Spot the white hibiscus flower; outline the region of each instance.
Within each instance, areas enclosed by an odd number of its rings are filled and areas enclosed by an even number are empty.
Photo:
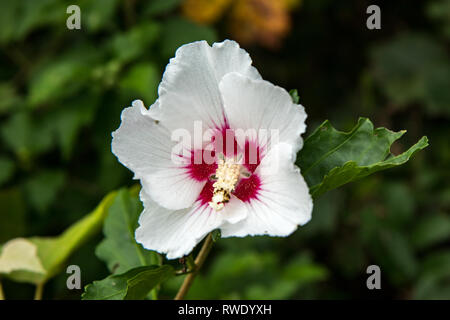
[[[140,196],[144,206],[136,233],[136,240],[146,248],[167,254],[168,260],[181,257],[191,252],[195,245],[214,229],[220,229],[223,237],[255,235],[286,236],[296,230],[297,226],[307,223],[311,219],[312,202],[307,185],[294,163],[303,142],[301,135],[305,130],[306,114],[303,107],[293,103],[287,91],[264,80],[252,65],[250,57],[236,42],[227,40],[211,47],[204,41],[195,42],[180,47],[167,66],[158,90],[159,98],[148,110],[138,99],[122,112],[120,127],[113,133],[112,150],[121,162],[133,172],[142,185]],[[211,140],[193,144],[181,142],[173,139],[174,132],[183,132],[195,137],[195,124],[199,122],[212,133]],[[269,140],[263,136],[262,132],[276,132],[277,141]],[[242,140],[235,134],[240,130],[254,132]]]

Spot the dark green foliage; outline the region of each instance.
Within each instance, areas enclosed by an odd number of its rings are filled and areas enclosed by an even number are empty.
[[[82,296],[83,300],[139,300],[144,299],[151,290],[158,284],[166,280],[173,274],[173,269],[169,266],[165,265],[163,266],[149,266],[132,269],[123,274],[110,276],[100,281],[95,281],[85,288],[85,292]]]
[[[217,238],[210,256],[187,297],[194,298],[361,298],[450,299],[450,187],[450,134],[449,130],[450,90],[448,0],[421,0],[407,7],[404,1],[390,1],[382,6],[382,30],[370,31],[365,28],[363,1],[305,1],[293,14],[292,30],[278,51],[246,46],[262,77],[278,85],[301,90],[301,101],[296,90],[290,91],[294,102],[303,104],[308,114],[305,146],[296,159],[315,197],[313,219],[288,238],[257,237],[238,239]],[[46,281],[45,299],[80,299],[81,291],[69,293],[65,285],[67,274],[61,272],[69,264],[78,264],[83,272],[83,284],[87,284],[85,299],[103,298],[138,299],[159,297],[172,299],[184,277],[171,277],[181,266],[175,261],[162,266],[158,254],[145,250],[134,241],[134,230],[141,207],[136,190],[121,189],[107,211],[86,217],[110,191],[132,184],[132,174],[111,154],[111,132],[118,127],[122,109],[138,98],[151,106],[157,95],[157,87],[166,64],[178,46],[186,42],[205,39],[210,42],[230,37],[226,20],[211,26],[195,24],[180,15],[179,0],[128,1],[131,7],[118,0],[80,0],[82,30],[66,29],[67,7],[73,2],[63,0],[1,1],[0,15],[0,247],[13,238],[28,237],[39,250],[45,269],[25,274],[20,270],[13,275],[2,275],[6,298],[25,298],[22,287],[9,280]],[[379,264],[382,274],[382,293],[365,289],[366,266]],[[366,175],[399,164],[403,165],[360,179]],[[100,222],[108,213],[102,235]],[[83,239],[97,235],[86,246]],[[413,154],[427,145],[427,136],[431,145],[423,151]],[[351,181],[337,190],[329,190]]]

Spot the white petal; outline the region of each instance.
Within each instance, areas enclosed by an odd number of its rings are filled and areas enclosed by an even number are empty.
[[[144,106],[142,101],[134,101],[131,107],[124,109],[121,116],[122,121],[120,126],[113,134],[112,151],[124,165],[134,172],[136,179],[140,179],[144,188],[160,205],[172,209],[180,209],[190,207],[198,197],[205,183],[190,178],[188,173],[183,164],[172,161],[172,153],[175,143],[170,138],[169,131],[160,124],[158,124],[148,115],[149,111]]]
[[[260,75],[251,64],[251,60],[248,54],[234,41],[227,40],[221,43],[215,43],[211,48],[206,41],[199,41],[184,45],[177,50],[175,58],[172,58],[167,66],[158,90],[159,96],[159,106],[153,110],[155,117],[171,130],[185,128],[192,134],[194,121],[202,121],[203,129],[214,128],[222,128],[224,124],[224,115],[222,99],[218,87],[220,81],[224,75],[230,72],[237,72],[253,79],[261,79]]]
[[[225,75],[219,85],[224,101],[225,112],[232,129],[253,130],[257,132],[262,129],[267,130],[269,135],[272,134],[271,130],[278,132],[278,140],[264,142],[264,135],[258,134],[259,145],[264,146],[268,144],[266,151],[270,150],[270,145],[274,145],[279,142],[290,143],[293,147],[293,152],[296,153],[301,149],[303,141],[300,135],[305,132],[306,128],[305,122],[306,116],[303,106],[294,104],[288,92],[282,88],[274,85],[267,81],[261,80],[254,80],[236,73],[230,73]]]
[[[193,207],[176,211],[168,210],[160,206],[156,203],[146,194],[144,190],[141,190],[140,197],[144,204],[144,210],[139,219],[139,226],[136,230],[135,234],[137,242],[141,243],[146,249],[153,250],[167,254],[167,259],[172,259],[179,258],[190,253],[192,250],[208,233],[217,228],[222,224],[223,218],[220,214],[216,212],[208,205],[201,205],[200,202],[196,202]]]
[[[197,200],[201,191],[206,183],[206,181],[200,182],[190,177],[190,176],[183,167],[179,167],[173,166],[166,169],[162,169],[150,174],[144,176],[141,180],[141,184],[148,194],[159,204],[167,209],[176,210],[187,208],[192,206],[195,200]]]
[[[288,144],[282,143],[273,147],[264,159],[254,173],[260,177],[261,185],[257,198],[245,203],[248,211],[248,215],[246,219],[236,224],[227,224],[221,227],[223,237],[229,237],[233,236],[242,237],[249,235],[259,235],[286,236],[295,231],[298,225],[302,225],[310,221],[313,204],[308,188],[299,170],[293,163],[293,157],[292,146]]]
[[[232,195],[229,202],[225,204],[225,205],[222,210],[221,210],[217,213],[222,216],[224,222],[230,223],[231,224],[235,224],[243,220],[247,217],[248,213],[247,209],[245,205],[241,200],[236,197]]]

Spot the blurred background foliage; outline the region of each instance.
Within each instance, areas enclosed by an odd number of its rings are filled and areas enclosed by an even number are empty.
[[[450,143],[450,68],[449,51],[450,29],[450,0],[381,1],[382,30],[366,29],[366,9],[373,1],[291,0],[150,0],[77,0],[81,10],[81,30],[68,30],[66,9],[74,1],[54,0],[0,1],[0,244],[18,236],[55,236],[93,209],[108,192],[133,183],[131,173],[117,161],[110,150],[111,134],[119,125],[121,110],[139,97],[149,106],[155,99],[162,72],[178,46],[196,40],[218,41],[228,38],[237,40],[250,54],[263,77],[287,89],[296,88],[308,113],[308,134],[327,118],[340,130],[349,130],[360,116],[370,117],[375,125],[409,132],[391,148],[395,154],[402,152],[423,135],[429,136],[430,147],[404,166],[375,175],[326,194],[316,201],[312,221],[286,239],[263,237],[219,240],[187,298],[287,299],[292,298],[349,298],[450,299]],[[108,268],[94,253],[103,236],[99,234],[77,250],[67,263],[81,266],[83,285],[108,276]],[[63,272],[47,284],[44,295],[48,299],[79,299],[82,291],[66,289],[67,275]],[[34,290],[32,286],[3,279],[6,298],[30,298]],[[379,264],[382,274],[382,290],[369,291],[366,287],[366,267],[371,264]],[[171,298],[183,279],[177,276],[161,287],[161,298]]]

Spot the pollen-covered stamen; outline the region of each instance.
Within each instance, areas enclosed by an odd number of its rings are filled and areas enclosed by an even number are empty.
[[[212,198],[209,204],[211,207],[217,211],[221,210],[224,206],[230,199],[230,194],[235,188],[238,182],[241,171],[241,165],[237,163],[232,159],[226,159],[222,157],[219,160],[215,175],[216,181],[213,185],[214,189]]]

